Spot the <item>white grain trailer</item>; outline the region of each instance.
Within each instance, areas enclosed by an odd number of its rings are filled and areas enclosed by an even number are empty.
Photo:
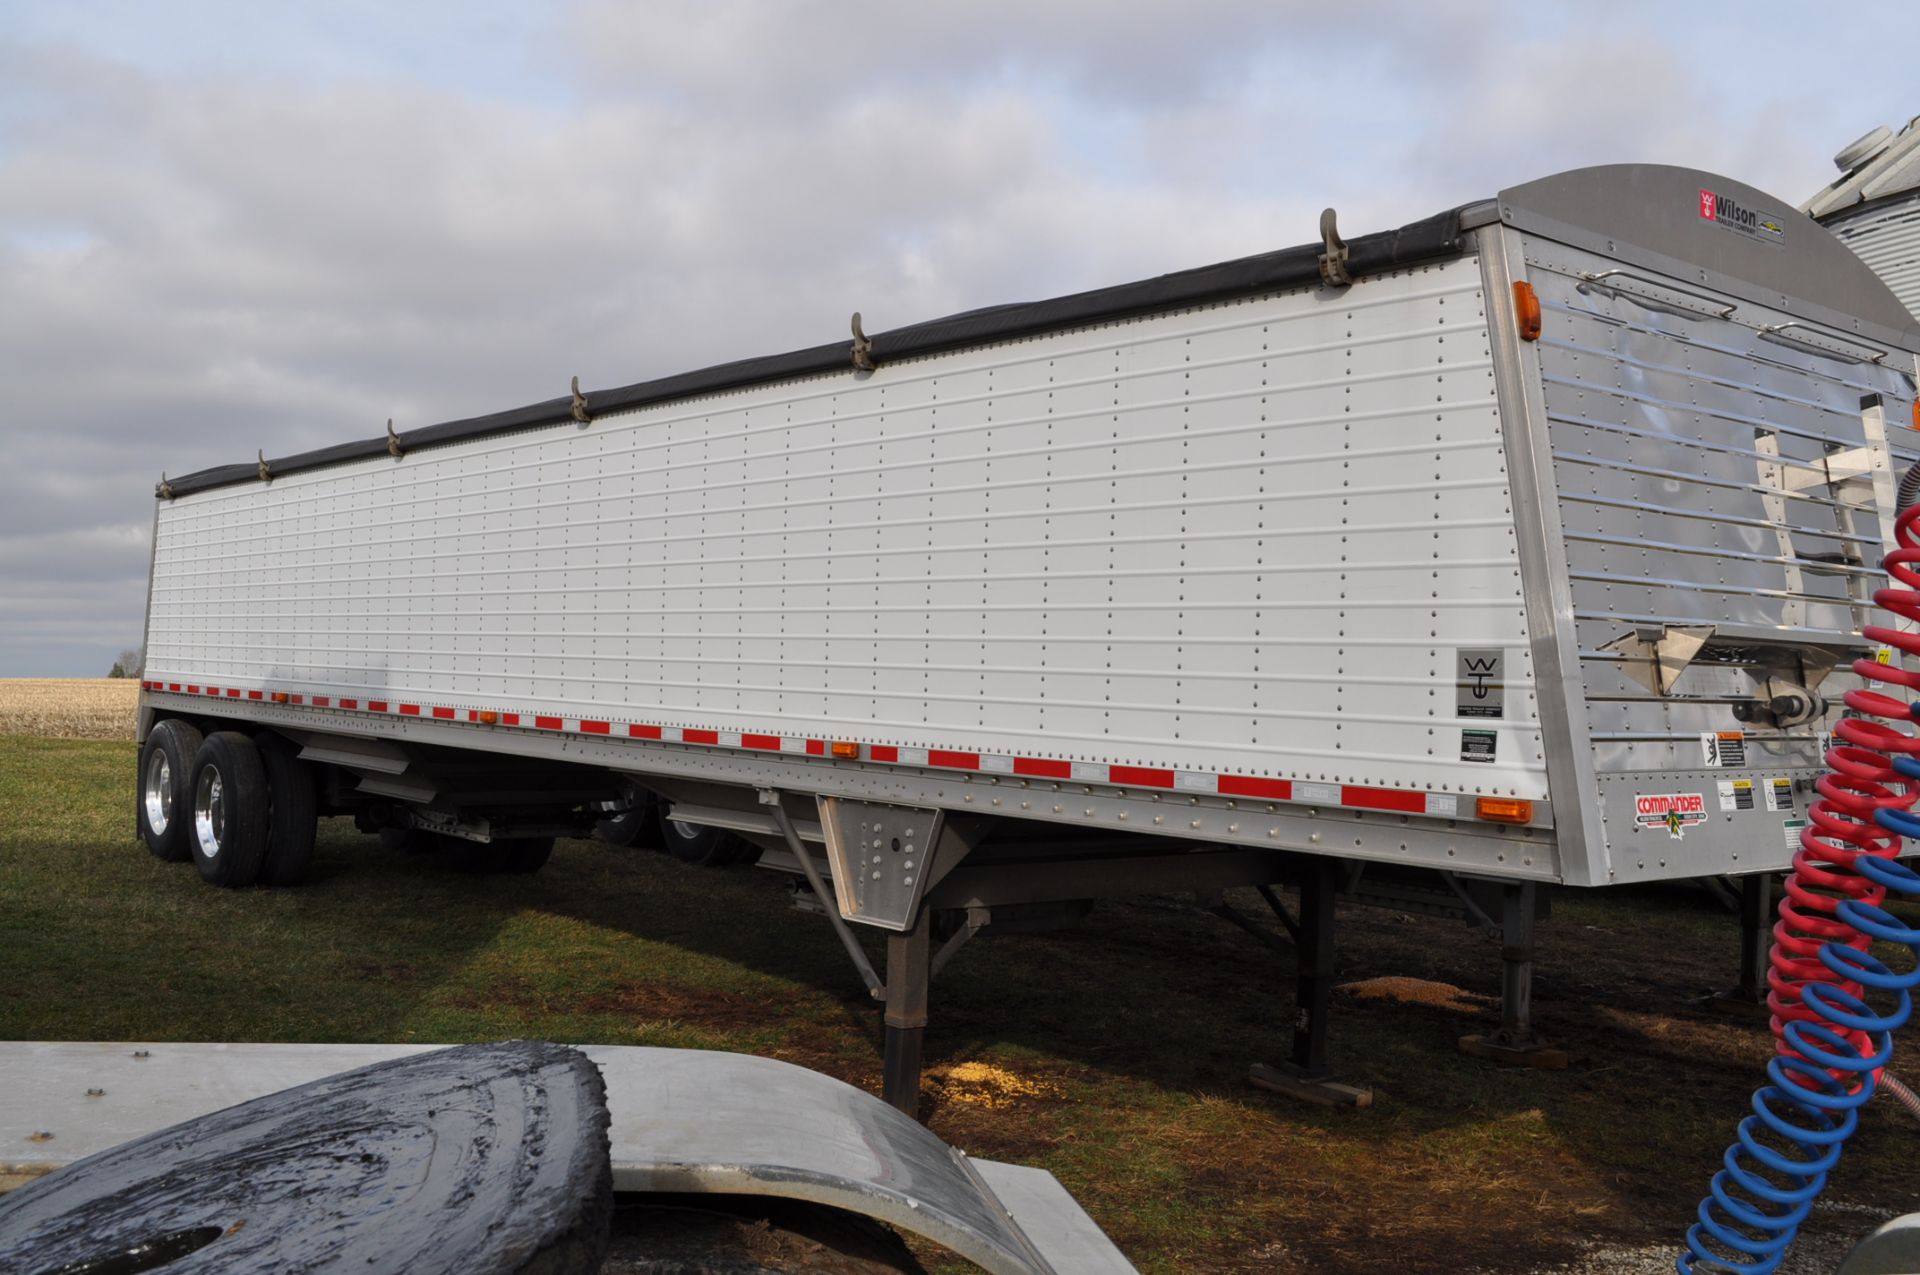
[[[1334,890],[1417,870],[1471,900],[1488,881],[1508,931],[1508,1044],[1525,1044],[1526,951],[1535,888],[1763,872],[1786,865],[1856,655],[1911,438],[1920,330],[1888,288],[1829,234],[1775,199],[1728,179],[1675,168],[1618,165],[1556,175],[1400,229],[1341,243],[1328,216],[1320,243],[1117,287],[917,324],[855,339],[339,446],[164,480],[158,491],[141,723],[141,830],[150,846],[228,884],[297,879],[318,809],[463,839],[504,867],[537,868],[552,838],[626,802],[659,801],[687,831],[726,829],[811,881],[887,1011],[890,1094],[909,1101],[926,1010],[931,915],[967,918],[945,952],[998,912],[1149,890],[1302,882],[1300,1070],[1322,1072]],[[889,931],[887,979],[866,968],[846,923]]]

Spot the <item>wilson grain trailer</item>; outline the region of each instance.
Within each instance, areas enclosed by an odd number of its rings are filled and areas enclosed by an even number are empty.
[[[1330,212],[1317,243],[1131,284],[922,323],[853,339],[421,429],[164,480],[158,492],[140,732],[140,825],[149,846],[227,884],[298,879],[317,810],[455,839],[498,867],[537,868],[556,834],[653,801],[688,834],[743,837],[767,865],[807,878],[887,1013],[889,1096],[912,1104],[930,971],[983,923],[1104,895],[1298,882],[1301,1011],[1292,1075],[1323,1076],[1334,893],[1368,881],[1435,883],[1505,929],[1507,1047],[1526,1050],[1527,941],[1537,888],[1760,873],[1786,864],[1856,657],[1911,440],[1920,331],[1893,294],[1832,235],[1737,181],[1675,168],[1619,165],[1559,174],[1389,232],[1342,241]],[[887,932],[886,978],[868,968],[848,925]]]

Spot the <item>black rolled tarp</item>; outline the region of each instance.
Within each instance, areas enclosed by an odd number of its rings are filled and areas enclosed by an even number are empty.
[[[1187,306],[1318,283],[1322,245],[1315,243],[1061,297],[976,310],[874,334],[870,354],[877,363],[1181,308]],[[763,383],[852,368],[851,339],[785,353],[747,359],[611,389],[584,392],[593,417]],[[1358,278],[1461,253],[1458,209],[1392,230],[1349,240],[1348,271]],[[573,398],[565,396],[505,411],[397,432],[398,445],[406,451],[526,428],[573,422]],[[273,477],[389,453],[389,440],[384,436],[266,460]],[[175,497],[261,479],[258,461],[206,469],[168,480],[156,494]]]

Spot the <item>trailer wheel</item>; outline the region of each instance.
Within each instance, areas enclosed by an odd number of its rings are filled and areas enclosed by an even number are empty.
[[[659,824],[665,848],[673,857],[691,865],[707,867],[725,867],[740,861],[749,852],[745,844],[728,832],[714,827],[684,823],[670,818],[670,807],[662,805],[659,816]]]
[[[206,737],[195,757],[191,773],[191,856],[204,881],[227,888],[251,885],[258,877],[268,841],[269,805],[267,778],[258,747],[244,733],[222,730]]]
[[[193,761],[204,739],[199,729],[180,719],[167,719],[153,726],[141,751],[138,766],[138,829],[141,837],[152,854],[163,861],[178,862],[187,860],[192,834],[190,779]]]
[[[262,885],[281,887],[298,886],[304,879],[313,852],[317,828],[317,791],[313,767],[299,758],[293,746],[279,735],[263,735],[257,741],[266,777],[269,802],[268,839],[258,879]]]
[[[626,848],[661,848],[663,844],[660,822],[650,802],[620,814],[601,819],[595,825],[596,835],[606,844]]]

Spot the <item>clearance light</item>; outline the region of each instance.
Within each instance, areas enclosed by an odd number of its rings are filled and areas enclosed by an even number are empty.
[[[1519,336],[1523,341],[1537,341],[1542,332],[1542,314],[1540,302],[1536,293],[1530,284],[1522,281],[1513,283],[1513,291]]]
[[[274,692],[269,696],[272,702],[278,704],[286,704],[290,701],[288,693],[282,692]]]
[[[1917,430],[1920,430],[1920,399],[1916,399],[1911,408],[1912,427]]]
[[[1530,800],[1486,797],[1479,797],[1476,801],[1476,813],[1479,820],[1515,824],[1524,824],[1530,822],[1533,816],[1533,804]]]
[[[831,754],[834,758],[843,759],[859,759],[862,747],[856,742],[836,741],[831,744]]]
[[[496,724],[499,719],[499,715],[496,711],[488,710],[482,710],[477,713],[477,719],[480,723],[489,725]]]

